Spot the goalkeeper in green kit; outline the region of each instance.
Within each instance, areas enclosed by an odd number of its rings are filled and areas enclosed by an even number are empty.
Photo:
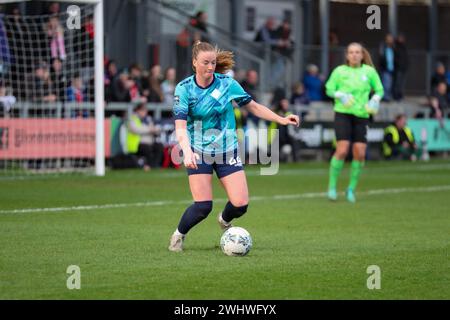
[[[369,116],[378,112],[381,99],[384,93],[383,87],[380,78],[375,69],[368,51],[360,43],[351,43],[346,50],[346,64],[337,67],[332,73],[326,84],[326,94],[335,99],[334,107],[335,115],[335,131],[337,143],[336,150],[331,160],[329,174],[328,198],[333,201],[337,200],[337,181],[352,143],[352,159],[349,185],[346,191],[346,199],[352,203],[356,202],[355,191],[365,159],[367,144],[367,135]]]

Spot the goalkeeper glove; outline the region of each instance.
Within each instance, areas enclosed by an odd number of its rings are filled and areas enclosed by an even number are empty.
[[[345,93],[341,92],[336,92],[335,94],[335,98],[339,99],[343,105],[344,107],[349,108],[353,105],[354,101],[355,101],[353,96],[350,94]]]
[[[369,101],[366,106],[366,110],[369,114],[373,114],[374,115],[378,113],[380,106],[380,102],[381,98],[380,96],[375,94]]]

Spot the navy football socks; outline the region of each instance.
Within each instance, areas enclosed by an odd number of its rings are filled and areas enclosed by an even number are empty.
[[[188,231],[197,224],[207,217],[212,210],[213,205],[212,201],[199,201],[201,202],[196,202],[186,209],[179,223],[178,227],[178,231],[182,234],[187,234]]]
[[[228,201],[222,213],[222,219],[227,223],[231,222],[233,219],[238,218],[245,214],[247,210],[248,204],[244,206],[239,207],[235,207],[230,201]]]

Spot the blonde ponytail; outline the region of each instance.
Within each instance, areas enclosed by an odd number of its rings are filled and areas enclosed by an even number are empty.
[[[368,65],[372,67],[374,67],[374,65],[370,54],[368,50],[364,47],[362,47],[363,56],[362,63]]]

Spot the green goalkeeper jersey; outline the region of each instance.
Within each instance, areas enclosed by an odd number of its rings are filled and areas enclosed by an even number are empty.
[[[366,106],[368,102],[370,94],[372,90],[381,98],[384,93],[383,87],[379,76],[376,70],[372,67],[363,63],[361,66],[356,68],[345,65],[335,68],[326,84],[326,94],[334,99],[336,91],[352,95],[354,99],[354,103],[349,107],[344,106],[339,98],[335,98],[335,112],[350,114],[362,118],[369,118],[369,114],[366,110]]]

